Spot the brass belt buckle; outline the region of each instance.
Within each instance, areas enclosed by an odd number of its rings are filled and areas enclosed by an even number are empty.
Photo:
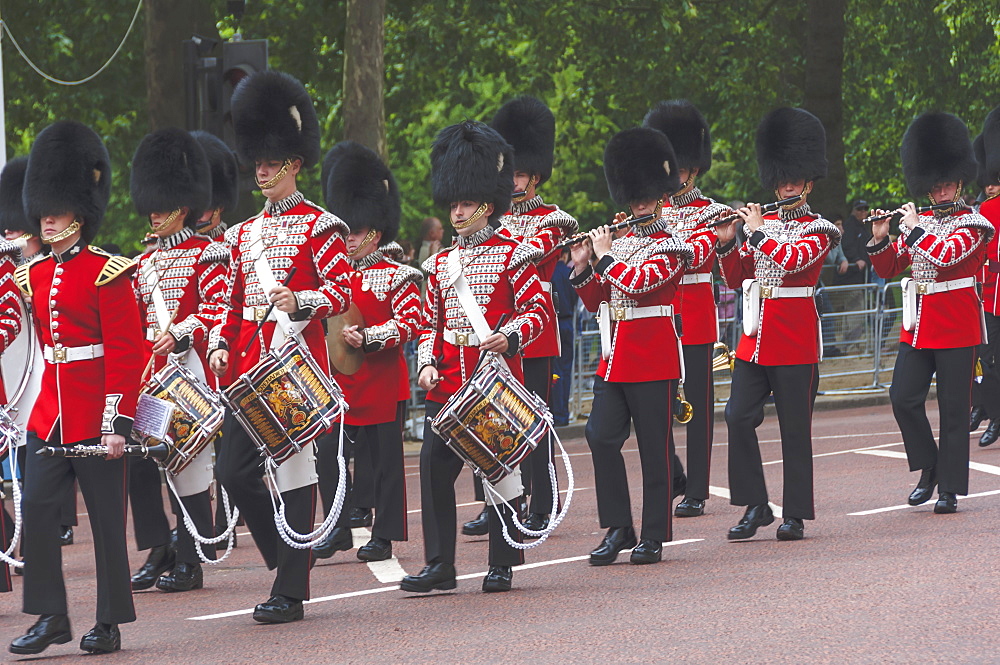
[[[611,316],[613,320],[618,321],[622,321],[626,320],[626,316],[627,312],[625,307],[621,306],[616,306],[611,309]]]
[[[261,306],[254,306],[254,321],[257,322],[263,321],[266,315],[267,311],[267,307]]]
[[[469,335],[466,333],[455,333],[455,344],[458,346],[469,346]]]
[[[928,284],[924,283],[917,283],[917,293],[920,295],[927,295],[929,291],[928,290]]]
[[[60,348],[53,348],[53,363],[63,363],[67,362],[68,358],[67,349],[64,347]]]
[[[767,286],[761,286],[760,291],[761,298],[768,299],[772,298],[773,292],[773,287]]]

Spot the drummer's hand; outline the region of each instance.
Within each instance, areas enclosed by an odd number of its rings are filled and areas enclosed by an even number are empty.
[[[275,304],[276,308],[291,315],[299,310],[298,303],[292,290],[286,286],[278,285],[269,292],[269,301]]]
[[[156,355],[163,356],[173,352],[176,347],[176,339],[168,332],[164,332],[156,340],[152,348],[152,352]]]
[[[218,349],[210,354],[210,368],[216,376],[221,377],[227,373],[229,365],[229,351],[225,349]]]
[[[608,226],[602,226],[589,232],[593,246],[594,253],[598,260],[602,259],[606,253],[610,251],[614,238]]]
[[[483,351],[502,353],[506,352],[508,348],[508,340],[505,334],[497,332],[492,334],[478,346],[482,352]]]
[[[441,380],[437,368],[432,365],[426,365],[420,372],[418,379],[418,384],[421,389],[430,392]]]
[[[117,434],[104,434],[102,437],[102,445],[107,446],[108,450],[106,457],[108,459],[116,459],[122,457],[124,453],[125,440],[124,436]]]
[[[364,340],[363,334],[358,331],[359,325],[354,325],[343,328],[342,333],[346,342],[351,346],[355,348],[361,348]]]

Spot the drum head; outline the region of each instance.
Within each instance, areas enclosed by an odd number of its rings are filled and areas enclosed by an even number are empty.
[[[360,348],[354,348],[345,341],[342,334],[343,329],[349,326],[358,325],[361,331],[364,327],[364,319],[356,304],[352,303],[349,309],[342,314],[329,319],[329,331],[326,339],[331,363],[338,372],[344,375],[353,375],[360,369],[365,357],[364,351]]]

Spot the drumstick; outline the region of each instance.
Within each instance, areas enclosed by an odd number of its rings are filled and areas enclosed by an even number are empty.
[[[152,354],[143,372],[140,383],[144,384],[155,362],[156,354]],[[168,332],[173,323],[174,323],[179,312],[179,306],[173,313],[161,335]],[[154,340],[155,345],[156,340]]]
[[[491,334],[497,334],[501,328],[510,316],[504,312],[501,316]],[[475,375],[479,369],[484,359],[488,354],[486,353],[480,353],[480,355],[476,365],[471,375],[469,376]]]
[[[273,301],[267,309],[263,318],[259,321],[256,329],[253,335],[248,341],[248,343],[242,352],[240,357],[245,357],[257,336],[260,332],[264,324],[270,316],[275,307],[275,303]],[[297,266],[293,266],[289,271],[282,285],[287,287],[297,271]]]

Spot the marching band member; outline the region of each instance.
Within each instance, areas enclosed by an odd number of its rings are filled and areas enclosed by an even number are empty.
[[[23,497],[24,533],[24,612],[41,616],[26,634],[11,642],[11,653],[36,655],[52,644],[62,644],[71,640],[58,534],[60,503],[66,488],[76,477],[86,502],[94,539],[97,577],[97,624],[81,639],[80,648],[93,653],[120,650],[121,640],[118,624],[134,621],[125,535],[127,466],[122,458],[126,437],[130,435],[143,366],[140,315],[129,278],[135,264],[126,258],[109,255],[89,245],[97,233],[110,196],[111,168],[107,151],[96,133],[78,122],[60,121],[43,130],[36,138],[29,157],[24,190],[25,210],[34,230],[53,249],[50,255],[19,267],[14,276],[22,292],[34,302],[33,319],[44,345],[45,366],[41,391],[30,417],[25,491]],[[41,446],[64,446],[72,444],[107,446],[107,457],[38,456]]]
[[[406,401],[410,397],[408,369],[401,346],[417,336],[421,324],[419,283],[423,276],[419,270],[388,259],[379,247],[396,239],[401,213],[398,187],[391,172],[371,149],[348,140],[331,148],[323,163],[323,178],[326,208],[352,227],[346,241],[351,268],[352,303],[357,306],[365,322],[363,326],[353,325],[329,334],[340,334],[347,344],[366,353],[360,369],[351,375],[339,374],[335,376],[350,407],[345,418],[345,436],[354,443],[353,448],[367,447],[369,456],[355,456],[355,471],[365,459],[374,473],[375,511],[371,540],[356,552],[362,561],[380,561],[392,558],[392,541],[407,540],[405,480],[402,430]],[[319,439],[320,489],[326,514],[330,511],[339,479],[336,432]],[[346,499],[340,522],[329,540],[334,544],[343,539],[344,545],[331,545],[324,554],[353,547],[349,523],[351,499]]]
[[[464,464],[431,427],[430,420],[440,412],[445,402],[469,379],[482,352],[501,353],[515,378],[522,380],[520,350],[537,338],[548,321],[544,296],[533,261],[539,256],[539,251],[497,233],[497,220],[509,208],[513,173],[513,151],[498,133],[481,122],[467,121],[443,129],[436,138],[431,152],[433,197],[436,204],[450,207],[450,220],[459,235],[455,245],[432,256],[422,267],[428,278],[424,309],[424,326],[418,348],[419,386],[428,392],[423,444],[420,459],[421,507],[426,567],[418,574],[404,577],[400,589],[416,592],[455,589],[456,505],[454,484]],[[494,509],[489,516],[489,569],[482,586],[484,592],[510,591],[514,566],[523,562],[523,554],[503,539],[501,518],[507,525],[509,534],[520,543],[521,532],[513,526],[511,514],[504,509],[502,518]],[[523,493],[519,468],[494,486],[504,500],[519,506]],[[495,329],[503,316],[511,316],[497,331],[487,336],[475,330]]]
[[[164,128],[144,137],[132,159],[131,194],[138,214],[148,218],[151,232],[157,236],[157,250],[140,257],[133,281],[140,308],[144,311],[145,336],[154,357],[153,374],[166,366],[169,355],[192,372],[204,384],[211,373],[204,361],[208,333],[215,325],[224,289],[230,251],[220,244],[196,235],[194,228],[211,201],[211,170],[204,150],[192,134],[176,128]],[[172,478],[181,501],[201,536],[210,537],[214,534],[209,488],[213,478],[210,450],[202,450],[182,471]],[[214,558],[215,547],[198,546],[182,520],[178,518],[175,562],[170,573],[161,577],[153,570],[155,586],[162,591],[188,591],[203,587],[203,571],[196,547],[208,558]],[[136,485],[134,476],[129,480],[138,541],[141,522],[156,515],[165,524],[158,466],[154,464],[155,475],[146,487]],[[151,496],[146,514],[138,514],[136,497],[146,492]],[[169,527],[160,533],[158,548],[169,546]],[[139,458],[133,464],[145,464],[153,461]],[[138,575],[131,579],[135,590]]]
[[[987,336],[979,348],[983,373],[982,382],[978,386],[978,391],[984,413],[983,417],[989,417],[989,424],[979,440],[979,446],[984,447],[996,442],[1000,435],[1000,356],[1000,234],[994,233],[990,239],[980,281],[983,285],[982,297]],[[1000,230],[1000,155],[1000,107],[996,107],[986,116],[981,135],[973,142],[978,165],[977,181],[982,190],[983,199],[977,211],[990,222],[996,230]],[[977,418],[974,407],[970,431],[977,429],[982,418]]]
[[[897,211],[901,216],[899,238],[891,243],[888,234],[890,219],[873,222],[868,251],[877,274],[889,280],[910,266],[913,278],[903,284],[903,323],[890,393],[893,412],[901,431],[910,471],[921,471],[919,482],[909,497],[909,505],[919,505],[931,499],[936,485],[940,491],[934,513],[956,513],[958,496],[968,494],[969,462],[969,432],[967,428],[976,346],[983,341],[982,304],[976,289],[976,276],[986,256],[987,245],[996,231],[988,220],[967,208],[961,200],[963,187],[976,177],[976,164],[966,124],[953,114],[932,112],[917,117],[909,126],[902,140],[901,157],[906,184],[912,196],[927,195],[933,204],[955,202],[955,207],[919,214],[911,201]],[[924,404],[934,374],[937,378],[937,396],[941,421],[939,447],[935,442]]]
[[[235,376],[250,370],[270,348],[276,348],[296,326],[302,325],[300,335],[321,368],[329,366],[322,319],[344,312],[350,304],[350,289],[347,280],[350,273],[343,236],[349,232],[345,223],[304,198],[295,183],[300,170],[315,165],[320,158],[319,125],[312,102],[301,83],[287,74],[271,70],[255,73],[241,82],[234,93],[232,103],[238,153],[243,161],[256,164],[257,185],[267,200],[261,214],[225,231],[232,254],[220,324],[210,333],[210,364],[217,377],[226,375],[232,363]],[[311,550],[291,547],[278,535],[270,495],[262,480],[263,466],[256,446],[243,428],[233,426],[215,470],[243,516],[269,569],[278,568],[270,599],[257,605],[252,618],[261,623],[284,623],[303,619],[303,601],[309,597],[309,578],[312,561]],[[297,454],[310,456],[297,467],[302,471],[281,487],[288,525],[300,534],[312,532],[315,509],[315,449],[310,445]],[[258,318],[262,318],[271,302],[282,315],[271,315],[291,323],[280,326],[269,318],[257,336]],[[293,267],[298,269],[288,285],[282,285]]]
[[[543,289],[546,311],[551,325],[546,325],[537,339],[522,349],[524,385],[548,404],[551,400],[553,358],[560,355],[560,338],[552,292],[552,275],[561,253],[555,246],[565,237],[576,233],[579,225],[574,218],[554,205],[546,204],[536,190],[551,177],[555,139],[555,118],[547,106],[535,97],[524,96],[509,101],[500,108],[492,120],[492,126],[514,149],[514,192],[510,212],[500,217],[500,233],[540,250],[541,254],[535,261]],[[548,526],[550,515],[559,507],[551,505],[553,491],[549,470],[552,453],[551,435],[522,461],[525,493],[531,495],[525,527],[536,532]]]
[[[774,191],[778,199],[802,196],[800,202],[763,216],[759,204],[751,203],[738,211],[750,236],[737,247],[734,222],[717,227],[719,268],[729,288],[742,288],[752,314],[744,316],[744,332],[738,344],[726,417],[729,436],[729,476],[732,505],[747,506],[743,519],[727,533],[730,540],[750,539],[760,527],[773,522],[755,428],[763,421],[764,402],[772,392],[780,427],[784,476],[783,524],[777,529],[778,540],[798,540],[804,537],[803,519],[814,519],[811,425],[821,347],[818,316],[813,296],[826,253],[839,242],[840,233],[834,225],[811,211],[805,200],[815,181],[826,176],[825,131],[819,119],[802,109],[784,107],[768,112],[757,129],[756,148],[759,176],[764,189]]]
[[[662,543],[672,540],[671,500],[673,444],[670,438],[672,401],[678,378],[683,375],[683,363],[672,303],[682,274],[694,257],[689,245],[670,236],[663,213],[663,196],[677,191],[680,185],[676,156],[666,135],[652,128],[632,128],[616,133],[605,149],[604,168],[610,194],[617,205],[628,207],[634,217],[650,216],[649,221],[635,225],[617,240],[607,225],[589,232],[590,241],[573,245],[572,255],[575,266],[570,280],[589,311],[597,312],[601,330],[602,357],[594,382],[594,401],[585,431],[594,466],[600,525],[608,530],[599,546],[590,553],[590,565],[601,566],[613,563],[622,549],[633,548],[630,559],[633,564],[654,564],[662,559]],[[633,522],[625,463],[621,451],[634,423],[643,477],[642,526],[638,542]],[[624,222],[626,213],[618,213],[615,222]]]
[[[675,508],[676,517],[693,517],[703,515],[708,495],[714,424],[714,390],[712,360],[714,346],[718,339],[718,323],[712,272],[715,262],[716,234],[706,223],[733,212],[730,207],[703,196],[695,180],[709,171],[712,162],[711,137],[708,124],[698,109],[685,99],[660,102],[645,116],[644,125],[661,131],[669,138],[677,157],[681,189],[665,200],[666,231],[689,245],[695,254],[694,261],[681,278],[674,304],[681,316],[681,336],[684,359],[684,393],[693,410],[692,418],[686,425],[687,475],[684,485],[685,497]],[[679,468],[674,474],[675,482],[684,476]],[[674,487],[674,495],[681,489]]]

